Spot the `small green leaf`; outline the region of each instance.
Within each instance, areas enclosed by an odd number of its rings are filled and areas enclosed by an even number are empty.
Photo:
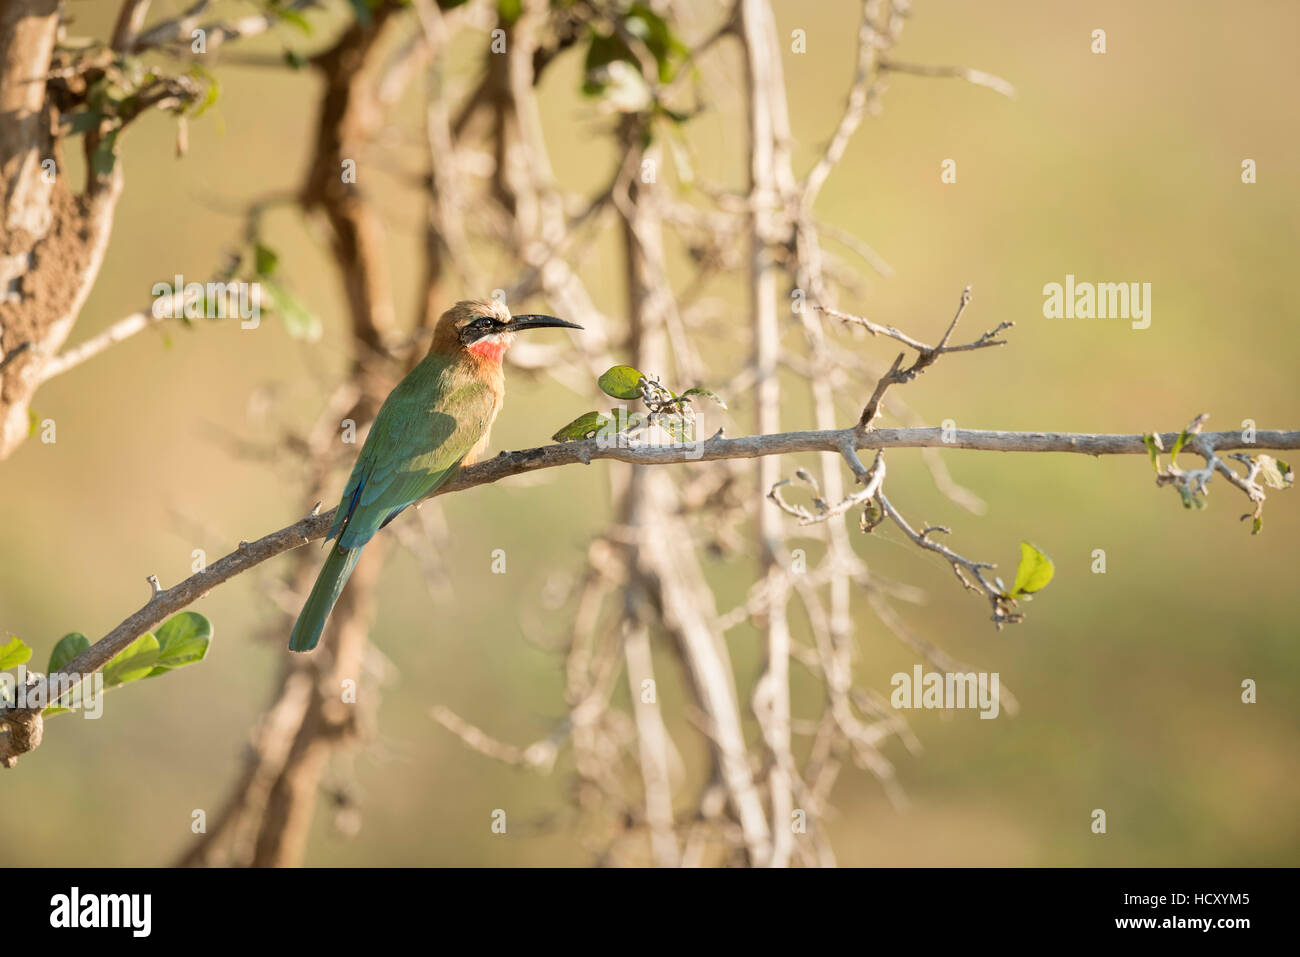
[[[292,69],[297,70],[301,70],[307,66],[308,61],[304,56],[295,50],[290,49],[286,49],[283,54],[284,62]]]
[[[1142,437],[1148,450],[1153,469],[1158,475],[1160,470],[1158,459],[1158,453],[1156,444],[1154,434],[1146,434]]]
[[[141,679],[149,675],[157,663],[160,649],[158,641],[152,633],[145,633],[107,663],[103,670],[105,688],[113,687]]]
[[[157,637],[159,648],[156,665],[148,676],[152,677],[180,667],[201,661],[205,657],[210,646],[213,629],[210,620],[197,612],[184,611],[167,620],[158,630]]]
[[[68,135],[80,135],[98,127],[101,121],[105,118],[106,114],[96,110],[87,110],[63,115],[62,119],[67,125]]]
[[[1038,592],[1051,581],[1054,574],[1054,566],[1050,559],[1030,543],[1021,541],[1021,557],[1010,598],[1014,598]]]
[[[82,652],[90,647],[90,643],[86,636],[80,633],[68,633],[53,647],[46,672],[52,673],[62,670],[64,666]]]
[[[723,410],[727,409],[726,403],[713,391],[705,388],[695,387],[686,390],[682,395],[685,396],[698,395],[706,397],[714,401]]]
[[[1263,524],[1262,516],[1255,516],[1253,522],[1252,531],[1252,535],[1258,534],[1262,530]]]
[[[211,77],[203,98],[194,109],[191,114],[196,119],[200,117],[212,106],[217,102],[220,94],[220,86],[215,77]]]
[[[260,283],[270,297],[273,310],[281,316],[291,338],[313,341],[318,340],[322,334],[322,328],[319,318],[281,284],[268,278],[263,278]]]
[[[112,171],[116,161],[115,143],[118,130],[113,129],[102,137],[93,150],[90,163],[94,174],[101,177],[109,175]]]
[[[1178,453],[1184,446],[1189,437],[1188,433],[1184,429],[1175,441],[1170,453],[1171,466],[1176,465],[1176,457]]]
[[[358,21],[362,27],[369,27],[372,22],[371,3],[367,0],[349,0]]]
[[[41,421],[39,415],[29,407],[28,412],[29,424],[28,437],[35,435],[39,427]]]
[[[271,248],[257,241],[254,246],[255,272],[260,277],[268,277],[274,274],[278,265],[279,257]]]
[[[78,655],[89,648],[91,644],[84,634],[78,633],[68,633],[55,646],[51,653],[47,670],[51,674],[62,671]],[[70,707],[61,707],[51,704],[44,712],[44,717],[48,718],[58,714],[70,712]],[[81,693],[85,694],[85,688],[83,684]],[[61,698],[67,698],[65,693]],[[75,696],[72,701],[76,702]]]
[[[603,392],[613,397],[626,400],[640,398],[640,382],[645,378],[641,372],[634,368],[626,365],[617,365],[609,369],[599,377],[597,384]]]
[[[659,67],[659,80],[666,83],[672,79],[678,62],[689,52],[687,46],[675,35],[667,22],[647,4],[638,2],[632,5],[626,25],[629,31],[640,38],[650,50]]]
[[[220,94],[220,84],[215,74],[210,70],[198,63],[191,63],[188,70],[190,76],[207,84],[203,98],[191,109],[190,115],[196,118],[200,116],[216,103]]]
[[[668,23],[647,4],[638,2],[630,5],[620,17],[622,30],[607,34],[592,31],[583,70],[584,78],[583,92],[589,96],[604,93],[611,82],[619,82],[619,77],[635,75],[644,89],[639,59],[623,37],[635,37],[656,62],[659,81],[665,83],[671,80],[688,51],[687,47],[672,31]],[[519,6],[518,0],[500,0],[504,19],[504,5]]]
[[[522,0],[498,0],[498,14],[501,21],[507,25],[512,25],[517,22],[522,14],[523,8]]]
[[[16,667],[28,661],[32,655],[32,649],[16,636],[12,636],[6,644],[0,644],[0,670]]]
[[[300,11],[279,7],[273,7],[272,11],[277,18],[283,22],[289,23],[296,27],[304,34],[309,35],[313,32],[310,23],[304,15]]]
[[[552,441],[559,442],[578,441],[588,439],[602,432],[609,424],[611,419],[594,410],[581,416],[559,430],[552,437]]]

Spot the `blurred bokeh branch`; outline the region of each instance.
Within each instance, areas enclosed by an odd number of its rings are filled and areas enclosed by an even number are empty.
[[[141,60],[171,43],[202,44],[205,53],[226,41],[265,32],[286,14],[270,13],[233,20],[199,23],[211,3],[197,2],[184,14],[142,31],[151,4],[144,0],[123,2],[109,44],[72,42],[66,35],[65,10],[59,0],[15,0],[0,9],[0,193],[5,229],[0,238],[0,460],[6,457],[30,435],[29,407],[41,383],[151,324],[149,312],[136,313],[69,353],[56,355],[68,337],[96,280],[112,233],[116,206],[125,181],[118,157],[120,134],[145,112],[162,111],[176,116],[179,145],[184,143],[187,114],[201,112],[216,97],[217,83],[198,66],[193,71]],[[75,191],[65,170],[64,155],[69,139],[80,134],[87,168],[83,189]],[[284,6],[289,13],[312,4],[297,2]]]

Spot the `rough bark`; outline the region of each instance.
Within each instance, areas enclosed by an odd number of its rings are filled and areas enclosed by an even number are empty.
[[[32,396],[42,379],[42,368],[65,342],[98,274],[109,239],[115,205],[123,183],[120,162],[106,175],[90,174],[83,190],[75,194],[63,169],[59,110],[47,85],[59,22],[58,0],[11,0],[0,7],[0,196],[4,226],[0,231],[0,460],[6,457],[30,434],[29,412]],[[93,132],[85,138],[88,151],[98,142]]]

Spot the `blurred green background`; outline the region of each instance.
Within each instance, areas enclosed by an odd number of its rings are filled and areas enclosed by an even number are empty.
[[[1007,77],[1020,92],[1013,101],[959,81],[898,76],[821,196],[821,215],[873,245],[897,271],[847,307],[931,340],[944,328],[964,284],[976,292],[963,326],[971,334],[1014,319],[1009,347],[949,359],[905,391],[925,421],[977,428],[1127,432],[1176,429],[1206,410],[1210,429],[1300,427],[1294,381],[1299,338],[1292,264],[1300,231],[1300,131],[1290,117],[1300,85],[1296,4],[1089,3],[918,1],[894,56],[914,63],[971,65]],[[899,609],[911,627],[981,670],[996,671],[1021,702],[1019,716],[908,712],[924,753],[889,746],[910,804],[895,809],[868,775],[847,770],[834,792],[833,844],[844,865],[1294,865],[1300,862],[1300,671],[1294,594],[1300,499],[1273,494],[1259,537],[1238,520],[1245,501],[1215,482],[1207,512],[1184,512],[1171,490],[1155,488],[1146,458],[949,452],[953,477],[988,501],[986,516],[969,516],[937,493],[914,451],[890,455],[891,500],[914,522],[952,524],[957,550],[1013,568],[1023,537],[1053,556],[1058,574],[1022,625],[995,633],[982,602],[958,588],[945,564],[885,530],[853,543],[874,571],[924,587],[928,602]],[[280,425],[309,428],[346,358],[341,294],[319,231],[286,212],[266,223],[290,281],[326,324],[321,343],[291,341],[278,321],[249,334],[230,322],[150,330],[43,387],[32,408],[57,422],[57,444],[30,441],[0,467],[0,634],[19,634],[43,662],[56,638],[75,629],[97,638],[144,601],[149,573],[170,585],[188,574],[194,547],[213,558],[298,516],[301,492],[294,465],[241,459],[213,431],[271,442]],[[538,646],[564,637],[567,609],[537,610],[556,570],[578,568],[588,535],[606,520],[607,487],[598,464],[475,489],[444,501],[454,542],[455,603],[432,604],[412,557],[393,551],[373,636],[397,670],[380,707],[381,741],[354,762],[364,815],[360,835],[345,840],[319,812],[307,863],[368,865],[588,863],[566,808],[567,763],[545,778],[500,766],[468,750],[427,716],[441,702],[496,736],[522,745],[543,734],[563,708],[558,656]],[[284,557],[217,590],[194,607],[216,623],[215,647],[204,665],[112,695],[99,722],[64,715],[49,725],[44,746],[0,778],[0,865],[150,865],[169,862],[189,844],[192,809],[216,813],[275,677],[281,647],[259,639],[271,607],[261,587],[286,566]],[[221,66],[222,100],[190,129],[190,156],[173,158],[174,122],[148,116],[124,138],[125,191],[104,270],[70,340],[75,343],[148,303],[150,285],[178,273],[204,279],[237,236],[241,201],[300,182],[310,147],[318,82],[309,72]],[[777,2],[780,36],[805,29],[809,53],[784,55],[799,171],[806,170],[837,122],[852,73],[859,4]],[[607,125],[578,94],[581,55],[570,51],[544,79],[544,119],[554,164],[566,187],[605,182],[611,150],[591,141]],[[1069,273],[1082,280],[1152,282],[1153,324],[1042,318],[1042,286]],[[744,131],[734,50],[704,72],[714,109],[690,126],[710,176],[738,185]],[[417,310],[421,205],[382,168],[360,166],[384,216],[402,317]],[[493,449],[538,445],[591,400],[516,373]],[[887,695],[890,676],[917,661],[860,605],[858,680]],[[678,670],[659,653],[663,708],[697,778],[704,751],[682,713]],[[604,310],[622,315],[612,241],[578,267]],[[726,609],[753,581],[748,562],[715,562],[708,571]],[[78,32],[106,36],[117,4],[73,2]],[[760,665],[752,632],[730,634],[744,697]],[[250,417],[250,396],[272,386],[278,402],[270,422]],[[284,34],[249,49],[311,48],[325,38]],[[811,682],[796,681],[796,716],[818,707]],[[731,396],[733,434],[748,430],[746,396]],[[492,809],[509,810],[510,834],[490,832]],[[488,574],[494,548],[507,550],[509,574]],[[810,427],[808,410],[793,402],[785,426]],[[1091,809],[1107,810],[1108,834],[1090,833]],[[1091,30],[1106,29],[1108,53],[1089,53]],[[1258,682],[1258,704],[1240,703],[1242,679]],[[746,326],[740,294],[729,297],[728,319]],[[957,160],[957,184],[940,183],[940,162]],[[1258,162],[1258,184],[1240,182],[1245,157]],[[1096,548],[1107,551],[1107,574],[1089,572]],[[856,345],[887,363],[888,343]],[[530,826],[556,810],[558,829]]]

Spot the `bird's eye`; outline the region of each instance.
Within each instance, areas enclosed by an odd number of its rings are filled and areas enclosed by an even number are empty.
[[[482,329],[491,328],[493,320],[488,317],[481,317],[474,323],[475,327]]]

